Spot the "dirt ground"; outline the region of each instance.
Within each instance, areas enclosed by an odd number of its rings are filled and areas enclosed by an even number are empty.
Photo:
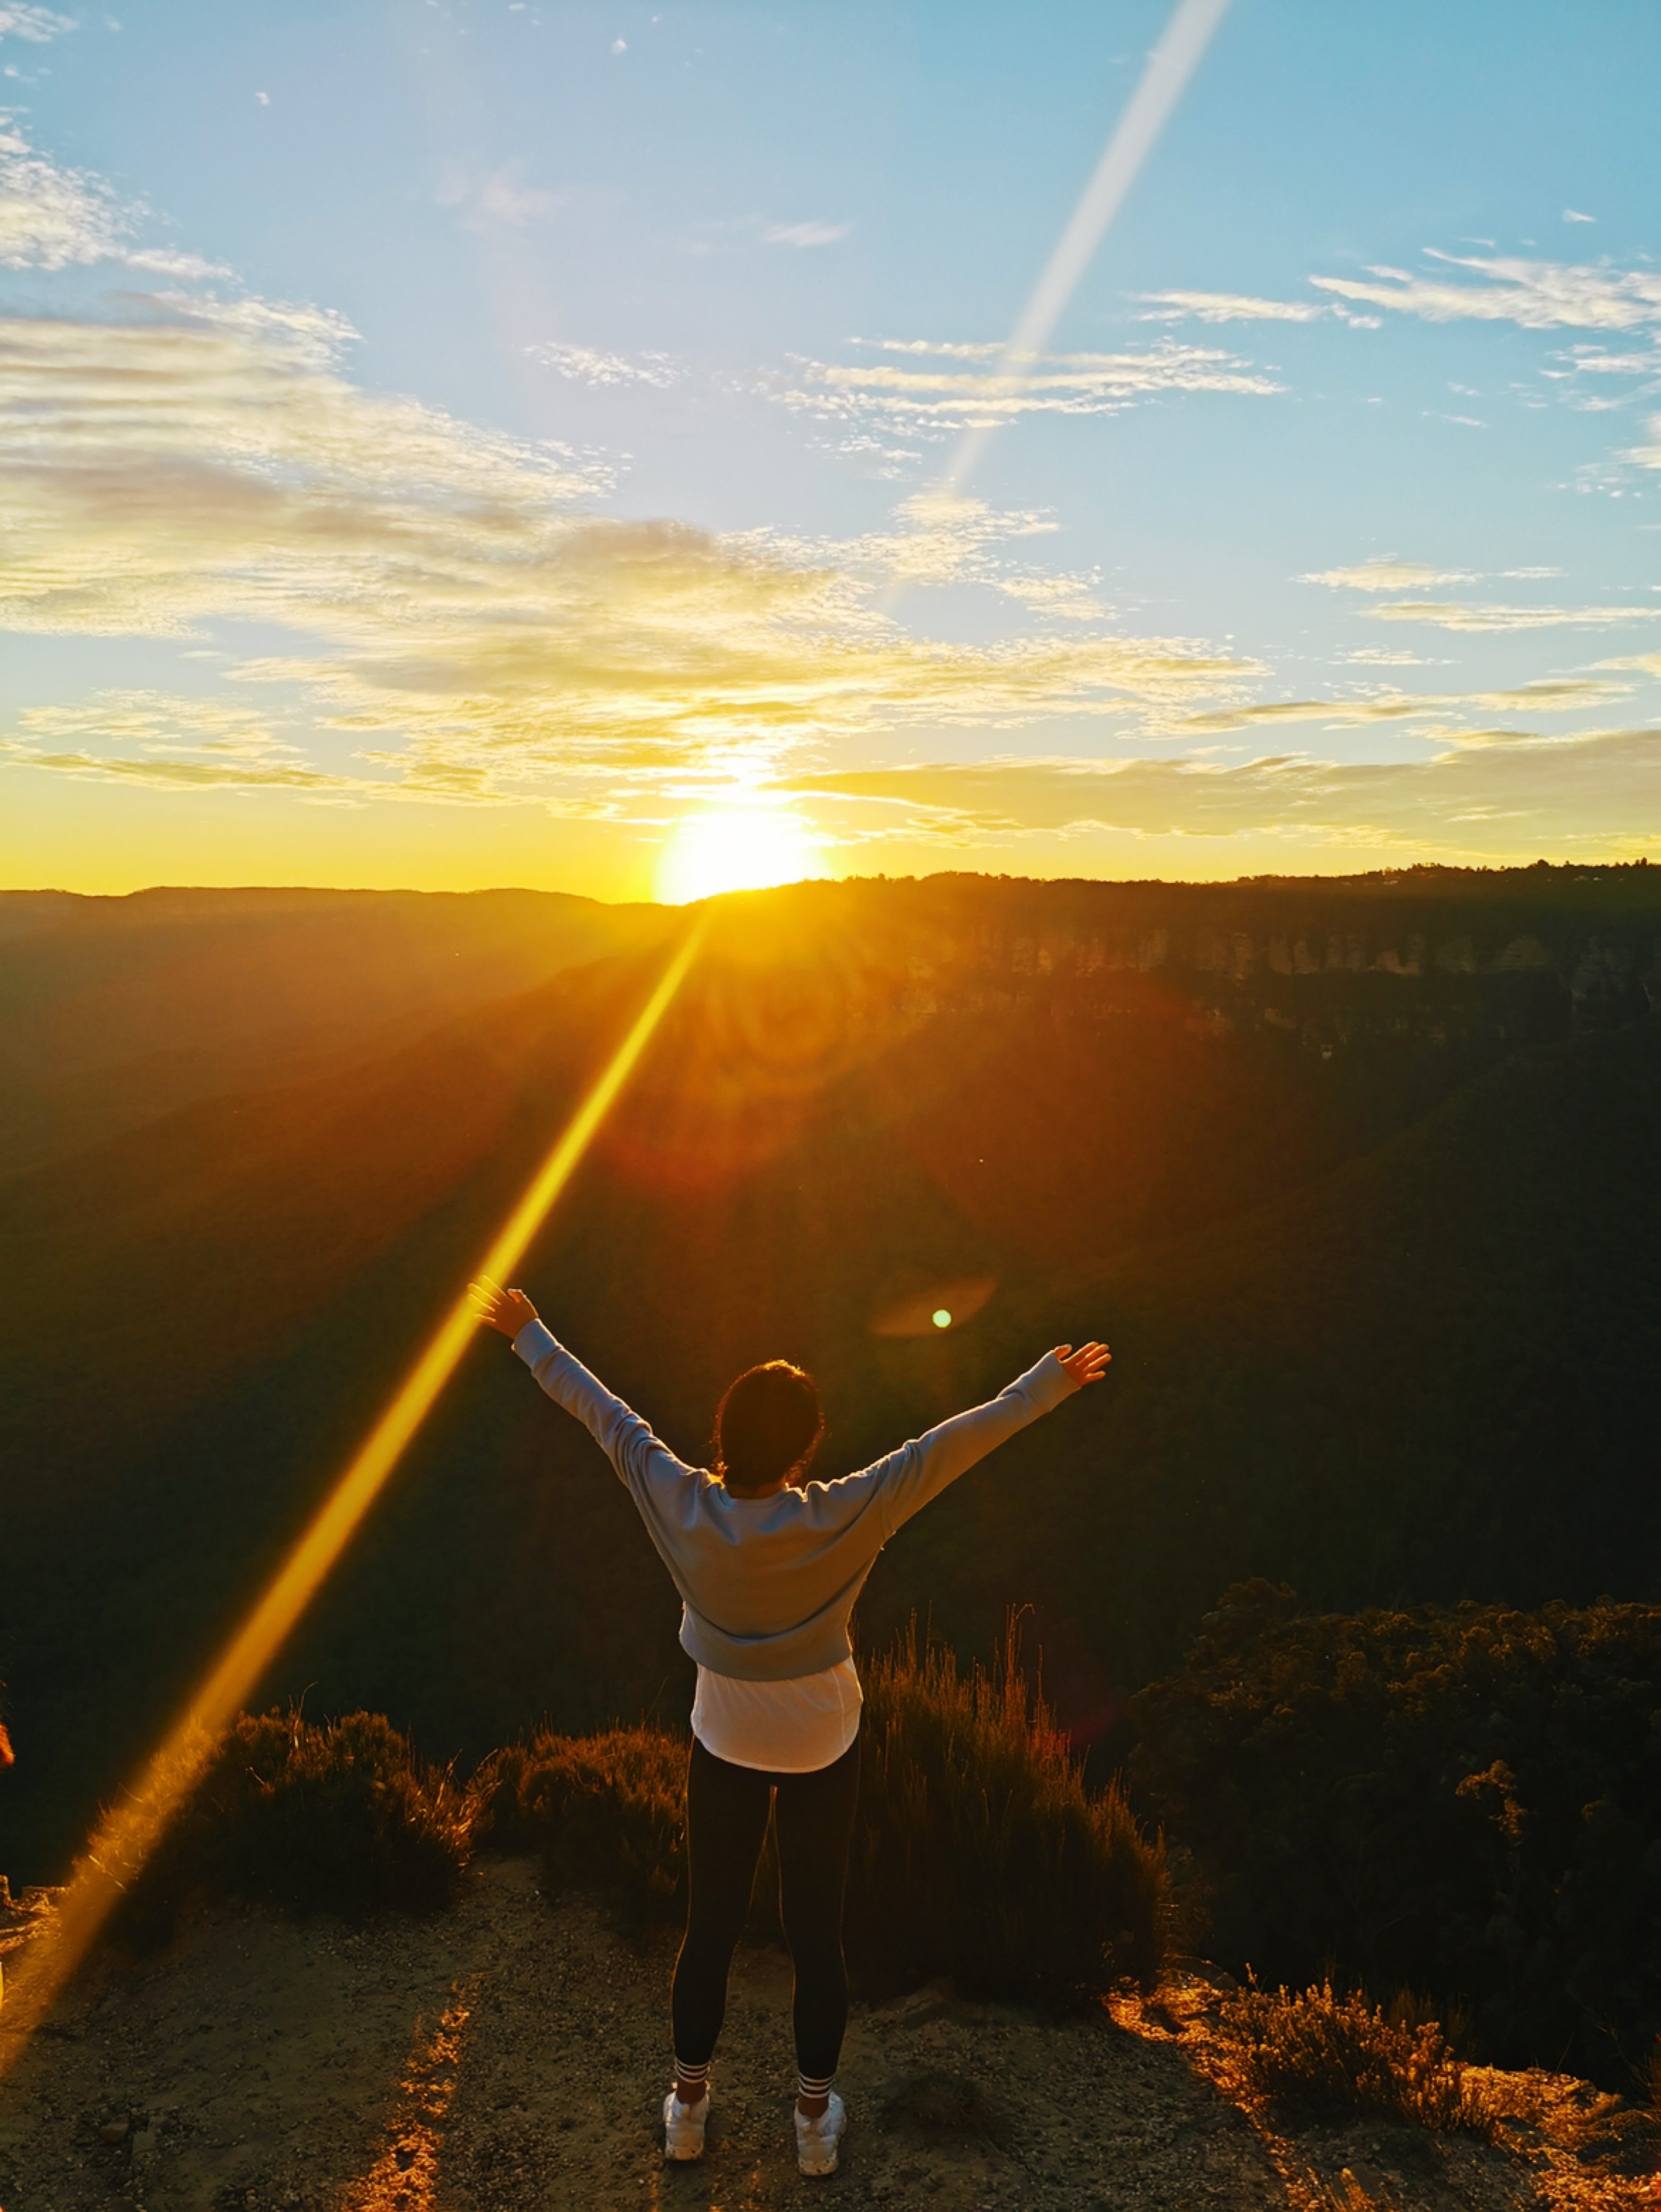
[[[1204,1973],[1177,1973],[1153,2000],[1117,1999],[1086,2017],[1054,2022],[1019,2007],[964,2003],[939,1986],[885,2007],[855,2007],[838,2082],[851,2115],[839,2174],[808,2181],[794,2165],[787,1958],[767,1951],[741,1953],[715,2069],[707,2156],[695,2166],[662,2164],[660,2107],[668,2080],[666,1995],[672,1944],[629,1945],[586,1903],[545,1904],[529,1862],[484,1860],[471,1870],[460,1908],[437,1921],[390,1920],[356,1933],[337,1923],[227,1915],[143,1967],[106,1966],[82,1978],[0,2087],[0,2206],[3,2212],[93,2212],[120,2200],[158,2212],[553,2212],[641,2207],[660,2212],[769,2212],[814,2202],[962,2212],[1293,2208],[1295,2212],[1510,2212],[1653,2205],[1646,2120],[1583,2084],[1547,2075],[1498,2076],[1513,2114],[1498,2146],[1379,2123],[1288,2130],[1234,2094],[1213,2028],[1218,1991]]]

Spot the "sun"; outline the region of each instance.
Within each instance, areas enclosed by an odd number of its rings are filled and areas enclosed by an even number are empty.
[[[677,823],[664,848],[657,872],[657,895],[665,903],[684,903],[728,890],[763,888],[824,874],[820,842],[788,805],[759,800],[743,804],[729,804],[686,815]]]

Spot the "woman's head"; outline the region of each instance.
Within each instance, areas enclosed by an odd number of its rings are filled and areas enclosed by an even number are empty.
[[[716,1414],[715,1443],[715,1471],[735,1495],[769,1490],[808,1461],[823,1435],[824,1421],[817,1388],[812,1376],[789,1362],[776,1360],[751,1368],[734,1380],[723,1396]]]

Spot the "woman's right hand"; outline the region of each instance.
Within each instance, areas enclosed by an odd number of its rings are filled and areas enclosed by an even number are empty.
[[[502,1288],[485,1275],[469,1285],[468,1293],[479,1321],[512,1340],[530,1322],[539,1318],[535,1307],[521,1290]]]
[[[1069,1344],[1056,1346],[1054,1354],[1076,1389],[1102,1379],[1112,1358],[1107,1345],[1092,1340],[1074,1351]]]

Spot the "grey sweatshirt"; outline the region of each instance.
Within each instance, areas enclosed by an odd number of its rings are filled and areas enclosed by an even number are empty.
[[[537,1321],[516,1335],[513,1348],[554,1401],[585,1423],[632,1497],[684,1603],[679,1642],[693,1660],[715,1674],[757,1681],[794,1680],[836,1665],[851,1656],[848,1623],[854,1604],[881,1547],[904,1522],[999,1444],[1074,1393],[1077,1387],[1050,1352],[989,1402],[950,1419],[861,1472],[754,1498],[733,1497],[709,1471],[687,1467],[655,1437],[645,1420],[605,1389]]]

